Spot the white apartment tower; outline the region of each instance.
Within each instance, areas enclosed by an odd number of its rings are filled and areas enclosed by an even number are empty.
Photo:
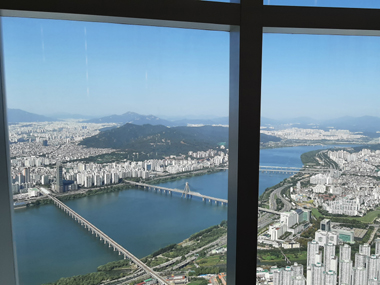
[[[351,247],[347,244],[342,245],[344,246],[340,246],[340,251],[339,260],[351,260]]]
[[[336,285],[337,281],[337,275],[335,271],[329,270],[330,271],[325,271],[324,274],[325,283],[323,284],[328,285]]]
[[[280,272],[283,270],[279,269],[281,270],[275,270],[273,273],[273,285],[282,285],[281,282],[281,276]]]
[[[376,255],[380,255],[380,238],[377,238],[375,241],[375,253]]]
[[[301,264],[299,264],[295,262],[294,265],[291,266],[294,272],[294,276],[297,276],[302,275],[303,277],[303,265]]]
[[[319,251],[319,245],[317,241],[316,240],[312,240],[314,241],[308,242],[307,251],[307,267],[311,267],[311,265],[316,263],[315,258],[317,256],[315,256]]]
[[[293,278],[294,274],[294,272],[290,266],[288,266],[279,274],[283,275],[281,277],[282,285],[292,285]]]
[[[372,279],[369,279],[368,281],[368,285],[379,285],[380,283],[378,279],[376,278]]]
[[[325,245],[324,250],[324,263],[327,273],[330,269],[331,271],[330,265],[331,257],[335,257],[336,251],[335,245],[329,242],[329,243]]]
[[[352,284],[357,285],[367,285],[367,275],[366,268],[360,267],[354,267],[353,269]]]
[[[378,259],[376,255],[371,255],[369,259],[368,266],[368,279],[373,279],[378,277],[377,274],[378,268]]]
[[[321,263],[311,264],[312,285],[324,285],[324,273],[323,275],[324,270],[324,266]]]
[[[299,275],[294,277],[293,278],[293,283],[291,284],[296,285],[305,285],[305,281],[306,281],[304,277],[305,276]]]
[[[352,260],[340,260],[339,263],[339,285],[347,284],[351,284],[351,280],[352,268]]]
[[[361,267],[366,268],[368,263],[368,256],[363,254],[357,253],[355,255],[355,267],[357,268]]]
[[[362,244],[364,245],[359,245],[359,253],[367,256],[370,256],[370,253],[371,249],[369,244]]]

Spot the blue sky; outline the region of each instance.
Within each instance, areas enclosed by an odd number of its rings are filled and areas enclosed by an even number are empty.
[[[61,112],[99,116],[133,111],[142,114],[151,114],[166,118],[201,117],[199,118],[228,116],[229,77],[229,33],[220,32],[82,22],[13,18],[3,18],[3,28],[7,99],[8,107],[47,115]],[[380,37],[263,34],[262,116],[277,119],[307,116],[318,119],[366,115],[379,116],[380,96]]]
[[[271,118],[290,118],[305,116],[320,119],[335,118],[343,116],[362,116],[366,115],[379,116],[380,96],[380,37],[339,36],[319,35],[291,35],[265,34],[263,40],[262,115]]]
[[[50,114],[62,112],[91,115],[121,114],[128,111],[170,117],[215,117],[228,116],[229,84],[229,33],[219,32],[97,23],[35,19],[3,18],[3,29],[7,99],[8,107],[21,109],[40,114]]]

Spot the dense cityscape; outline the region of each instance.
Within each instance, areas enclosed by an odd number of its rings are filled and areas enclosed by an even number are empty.
[[[77,121],[61,121],[57,122],[26,123],[14,124],[9,126],[12,188],[15,210],[53,202],[60,207],[66,207],[54,197],[63,200],[77,198],[96,193],[104,193],[126,189],[134,182],[162,181],[186,175],[200,175],[228,169],[228,149],[222,144],[218,148],[201,151],[189,151],[184,154],[175,154],[156,159],[140,159],[147,155],[137,151],[129,154],[115,149],[86,147],[78,144],[85,138],[97,135],[104,129],[119,127],[114,123],[96,124]],[[106,265],[111,267],[110,276],[95,277],[84,275],[81,282],[90,280],[94,282],[107,280],[113,284],[188,284],[191,278],[184,268],[194,268],[200,277],[192,275],[193,284],[226,284],[225,272],[198,265],[198,260],[219,258],[222,265],[226,263],[226,222],[192,236],[177,247],[170,246],[144,258],[140,267],[132,265],[132,262],[114,262],[116,265]],[[98,237],[114,247],[119,245],[115,243],[84,218],[73,212],[80,220],[82,225],[87,224]],[[124,257],[133,260],[135,264],[141,262],[124,249],[120,249],[119,254],[123,253]],[[117,278],[113,277],[112,268],[128,272]],[[165,278],[161,279],[160,275],[155,275],[156,270]],[[89,162],[92,158],[96,158],[95,162]],[[145,268],[144,262],[150,266]],[[186,196],[194,192],[187,192]],[[73,211],[68,208],[64,211]]]
[[[380,241],[378,237],[379,222],[380,186],[379,180],[380,150],[375,146],[367,148],[363,146],[312,151],[301,156],[304,167],[297,173],[272,188],[268,188],[260,198],[261,207],[265,207],[259,217],[258,256],[261,264],[257,268],[257,284],[305,284],[309,285],[320,284],[378,284],[379,273]],[[284,168],[283,172],[293,170]],[[276,254],[274,249],[281,249]],[[287,265],[278,267],[276,264]],[[272,211],[266,212],[265,208]]]
[[[263,172],[288,172],[294,174],[278,184],[269,188],[260,196],[258,228],[258,264],[256,276],[256,284],[300,284],[377,284],[380,270],[380,240],[377,233],[380,220],[380,185],[379,181],[380,149],[363,147],[332,148],[305,153],[301,156],[303,168],[275,169],[263,168]],[[118,128],[118,123],[89,123],[73,120],[69,121],[12,124],[9,129],[13,201],[16,209],[49,203],[49,197],[53,195],[62,200],[111,191],[119,191],[130,186],[189,175],[211,173],[228,168],[228,149],[222,143],[212,150],[189,150],[184,153],[175,153],[158,158],[153,152],[136,151],[130,152],[114,148],[89,147],[81,144],[85,138],[98,137],[106,130]],[[188,248],[181,258],[177,247],[166,249],[167,253],[144,257],[142,261],[150,266],[147,270],[122,263],[117,265],[132,271],[107,284],[154,284],[159,283],[198,284],[197,278],[214,285],[227,283],[225,272],[211,273],[210,266],[205,272],[198,263],[198,252],[202,252],[202,258],[213,258],[218,255],[221,263],[226,265],[226,228],[223,224],[205,230],[206,236],[210,231],[214,237],[206,243],[200,238],[193,241],[191,237],[183,242]],[[287,129],[278,131],[262,129],[263,134],[282,139],[276,143],[309,144],[324,142],[363,142],[365,136],[345,130]],[[104,240],[126,257],[133,258],[126,253],[104,235]],[[198,269],[198,275],[191,278],[184,268]],[[159,276],[155,277],[155,271],[162,271],[166,279],[161,281]],[[102,232],[95,227],[90,231],[102,238]],[[171,140],[162,138],[162,145],[171,145]],[[92,227],[88,221],[78,215],[83,224]],[[191,195],[191,190],[185,188],[183,195]],[[274,143],[270,141],[263,148]],[[155,150],[156,143],[150,143]],[[348,220],[352,216],[358,220]]]

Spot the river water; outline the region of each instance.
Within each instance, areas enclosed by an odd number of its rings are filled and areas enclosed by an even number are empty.
[[[192,234],[227,219],[227,207],[206,203],[196,199],[192,200],[182,199],[178,194],[168,195],[144,190],[130,189],[128,190],[77,199],[65,203],[108,235],[136,256],[141,258],[166,245],[180,242]],[[55,281],[62,277],[84,274],[96,271],[97,266],[120,259],[120,257],[65,214],[54,205],[46,205],[15,210],[13,221],[17,254],[20,285],[35,285]],[[171,182],[162,183],[159,185],[171,188],[184,189],[185,182],[189,182],[190,190],[211,196],[227,199],[228,170],[217,173],[183,179]],[[300,154],[323,147],[299,147],[261,150],[260,165],[285,166],[302,166]],[[266,188],[276,184],[289,176],[285,174],[260,174],[260,182],[259,189],[260,195]]]

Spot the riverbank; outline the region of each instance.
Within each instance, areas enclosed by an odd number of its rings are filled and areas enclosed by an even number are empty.
[[[368,144],[369,145],[367,142],[353,142],[347,141],[349,142],[331,141],[325,141],[321,142],[317,142],[311,143],[307,142],[291,143],[287,143],[289,144],[282,143],[266,145],[264,144],[260,146],[260,149],[276,149],[280,148],[297,147],[303,147],[308,146],[312,147],[327,146],[334,145],[332,146],[340,147],[341,144],[343,148],[344,147],[346,147],[343,145],[355,145],[359,146]]]
[[[222,254],[223,258],[219,258],[218,261],[208,255],[213,248],[226,247],[227,221],[223,221],[218,225],[212,226],[194,234],[177,244],[172,244],[160,249],[145,257],[140,259],[144,263],[157,271],[163,272],[163,276],[170,276],[172,272],[176,272],[181,271],[181,268],[186,267],[186,271],[193,269],[194,273],[203,272],[199,274],[218,273],[225,270],[225,266],[219,265],[226,265],[226,259],[225,254]],[[139,269],[127,260],[114,261],[98,267],[96,272],[59,279],[55,282],[43,284],[45,285],[60,285],[64,284],[77,285],[87,284],[88,285],[94,285],[102,283],[106,284],[110,283],[115,284],[119,282],[131,280],[131,284],[137,284],[144,280],[144,272],[139,275]],[[188,264],[193,262],[197,259],[198,267]]]
[[[81,189],[74,191],[67,192],[62,194],[56,194],[56,197],[63,201],[73,200],[90,196],[121,191],[130,189],[134,187],[134,186],[127,182],[123,182],[121,183],[108,186],[95,187],[86,189],[81,188]],[[188,172],[183,172],[178,174],[166,175],[163,177],[157,177],[152,179],[144,180],[141,182],[153,185],[168,182],[199,176],[217,173],[222,171],[226,171],[228,169],[220,168],[208,168],[210,169],[205,169]],[[16,202],[24,202],[27,204],[17,207],[19,206],[13,207],[16,209],[28,208],[28,207],[45,205],[53,203],[52,200],[46,197],[41,197],[30,201],[26,200],[20,200]],[[141,180],[133,179],[136,181],[140,181]]]
[[[329,146],[336,148],[343,148],[344,146],[329,145],[319,149],[304,152],[300,154],[299,158],[301,162],[302,166],[300,168],[309,166],[314,167],[320,167],[328,165],[334,166],[336,167],[335,162],[330,159],[327,155],[323,155],[319,161],[315,156],[322,151],[325,151],[329,149]],[[265,207],[270,207],[268,205],[271,193],[276,189],[283,186],[286,183],[290,183],[292,187],[296,186],[297,181],[304,179],[306,174],[299,172],[293,175],[289,174],[286,178],[274,185],[266,188],[260,196],[259,194],[259,200],[260,206]],[[283,167],[288,167],[287,165]]]

